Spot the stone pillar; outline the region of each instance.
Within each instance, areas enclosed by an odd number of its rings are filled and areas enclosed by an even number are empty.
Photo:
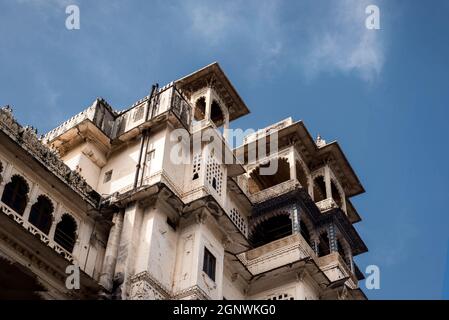
[[[9,181],[11,177],[12,171],[12,165],[8,163],[9,164],[4,165],[3,171],[1,175],[2,176],[0,179],[0,200],[2,196],[4,189],[6,185]]]
[[[157,233],[157,225],[155,221],[156,217],[157,210],[156,203],[151,206],[146,208],[143,217],[142,222],[140,226],[140,236],[139,243],[137,247],[137,253],[135,267],[135,274],[138,274],[142,272],[148,272],[149,270],[150,263],[155,260],[154,253],[150,252],[151,246],[152,241],[157,241],[152,238],[156,238],[155,229]]]
[[[332,198],[331,183],[330,169],[329,166],[326,165],[324,168],[324,173],[325,173],[324,177],[326,190],[326,197],[327,199]]]
[[[123,212],[115,212],[112,220],[113,224],[109,232],[109,235],[101,274],[99,282],[105,288],[109,291],[112,291],[114,269],[116,265],[117,260],[118,248],[120,240],[120,235],[122,230],[123,224]]]
[[[223,126],[223,135],[225,142],[229,144],[229,114],[227,111],[225,114],[225,118]]]
[[[133,262],[136,250],[135,250],[137,243],[139,240],[139,231],[142,220],[142,213],[138,203],[133,203],[125,209],[123,225],[120,238],[117,260],[114,277],[114,280],[119,288],[117,294],[119,299],[125,299],[127,295],[127,289],[130,277],[132,276],[131,272],[133,267]]]
[[[289,157],[290,171],[290,179],[297,179],[296,166],[296,161],[293,147],[292,150],[290,153],[288,159]]]
[[[328,231],[329,247],[331,252],[338,252],[337,240],[336,236],[335,227],[333,223],[332,223],[328,226],[327,233]]]
[[[56,228],[57,224],[61,219],[62,216],[61,207],[60,203],[57,203],[56,206],[53,217],[52,218],[53,221],[52,222],[51,228],[50,228],[48,236],[51,241],[53,241]]]
[[[205,112],[205,120],[209,121],[210,119],[211,121],[210,115],[211,117],[211,110],[212,98],[211,96],[212,90],[210,86],[207,89],[205,96],[206,109]]]
[[[29,194],[29,199],[26,207],[24,211],[23,217],[23,221],[27,222],[29,219],[29,217],[32,205],[36,202],[38,197],[39,186],[37,183],[33,184],[33,185]]]

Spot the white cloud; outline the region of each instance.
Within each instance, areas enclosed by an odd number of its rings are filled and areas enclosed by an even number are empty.
[[[300,5],[296,7],[277,1],[221,2],[217,3],[211,2],[186,1],[184,9],[191,23],[187,36],[203,41],[203,49],[216,49],[227,45],[228,41],[240,40],[245,49],[253,52],[250,71],[271,74],[279,67],[300,66],[306,77],[312,79],[321,74],[329,72],[352,73],[369,83],[375,81],[381,73],[385,58],[382,30],[370,30],[365,27],[366,14],[364,9],[374,1],[370,0],[341,0],[339,1],[329,1],[326,6],[322,5],[309,8]]]
[[[308,75],[313,77],[323,72],[338,71],[345,73],[349,73],[354,72],[364,80],[370,82],[375,81],[381,73],[385,59],[384,44],[381,36],[382,30],[370,30],[365,27],[365,21],[368,15],[365,14],[365,8],[373,1],[363,0],[342,0],[344,1],[332,2],[336,5],[330,10],[328,23],[321,29],[312,30],[310,33],[311,41],[305,56],[302,62],[304,69]],[[380,13],[382,16],[382,8]]]
[[[235,54],[244,51],[251,56],[252,60],[250,70],[252,74],[262,72],[271,73],[270,67],[277,65],[283,52],[283,36],[280,29],[280,1],[259,1],[208,1],[204,2],[198,1],[184,1],[184,10],[191,24],[186,30],[186,36],[194,40],[201,40],[202,50],[213,50],[226,47],[231,43],[236,44]]]

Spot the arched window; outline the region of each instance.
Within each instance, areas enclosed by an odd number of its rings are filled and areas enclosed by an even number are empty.
[[[30,216],[28,221],[35,226],[44,233],[48,235],[52,222],[53,218],[52,214],[54,209],[52,202],[46,196],[40,195],[37,200],[37,201],[31,208]]]
[[[197,99],[195,105],[194,120],[196,121],[200,121],[204,119],[205,118],[206,106],[206,102],[205,97],[201,97]]]
[[[267,167],[271,166],[271,162],[266,164],[261,165],[251,172],[250,177],[248,181],[248,189],[250,194],[253,194],[263,190],[274,186],[286,181],[290,180],[290,168],[288,160],[283,158],[271,160],[274,161],[278,161],[278,165],[276,174],[270,175],[264,175],[260,173],[260,168]]]
[[[221,107],[217,101],[215,100],[213,100],[211,106],[211,119],[217,127],[220,127],[224,122],[224,116]]]
[[[317,176],[314,180],[314,185],[313,189],[314,201],[317,202],[321,201],[326,199],[326,189],[325,184],[324,177],[321,176]]]
[[[251,241],[254,246],[260,246],[273,241],[283,238],[292,234],[292,223],[290,217],[286,214],[274,216],[262,222],[255,227],[251,235]]]
[[[69,252],[72,252],[75,244],[76,239],[76,235],[77,225],[73,217],[68,214],[64,214],[61,219],[61,221],[57,224],[54,237],[55,242],[57,243]]]
[[[11,208],[18,214],[22,215],[26,207],[28,201],[28,197],[29,187],[27,183],[24,178],[18,175],[14,175],[9,183],[5,185],[4,191],[2,195],[1,201]]]

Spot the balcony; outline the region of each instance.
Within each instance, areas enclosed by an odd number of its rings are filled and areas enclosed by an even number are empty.
[[[44,244],[51,248],[57,253],[64,257],[68,261],[72,263],[74,259],[71,253],[66,250],[54,241],[47,235],[42,232],[37,228],[33,225],[27,221],[23,219],[23,217],[17,213],[7,205],[0,201],[0,212],[2,213],[24,228],[27,231],[33,235],[38,239]]]
[[[358,281],[354,274],[351,271],[343,259],[338,252],[333,252],[325,256],[318,258],[318,264],[320,268],[332,282],[333,286],[337,286],[341,284],[345,283],[352,289],[356,289],[358,286]]]
[[[294,234],[269,243],[248,251],[237,255],[237,257],[245,266],[249,270],[253,276],[281,267],[285,265],[300,261],[311,257],[315,257],[315,254],[308,244],[300,234]]]
[[[335,208],[338,208],[338,206],[334,199],[332,198],[328,198],[321,201],[317,202],[316,201],[316,205],[322,213],[328,212],[329,211]]]
[[[261,203],[270,199],[275,198],[294,190],[301,185],[299,183],[296,179],[292,179],[281,183],[269,188],[263,190],[249,195],[250,200],[255,204],[257,203]]]
[[[79,113],[44,135],[44,142],[50,142],[63,134],[72,128],[73,128],[82,123],[86,120],[88,120],[95,124],[100,130],[108,136],[110,136],[112,131],[115,114],[111,107],[102,99],[97,99],[90,107]]]

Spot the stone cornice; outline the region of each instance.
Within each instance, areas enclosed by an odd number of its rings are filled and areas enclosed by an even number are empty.
[[[80,174],[70,169],[59,157],[56,152],[48,148],[37,136],[36,130],[32,127],[23,127],[14,119],[11,107],[7,106],[0,109],[0,130],[46,168],[48,169],[65,184],[96,209],[99,205],[101,197],[91,188]]]

